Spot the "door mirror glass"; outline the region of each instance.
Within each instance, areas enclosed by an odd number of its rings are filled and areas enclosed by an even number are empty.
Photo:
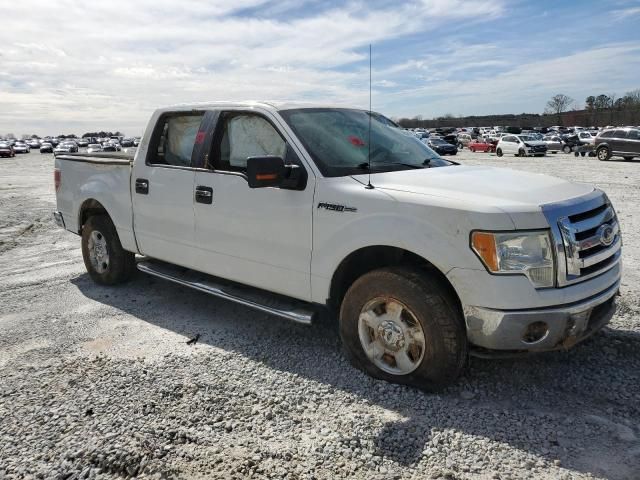
[[[264,156],[262,157],[249,157],[246,161],[248,184],[250,188],[254,188],[275,187],[279,186],[282,182],[285,170],[284,161],[281,157],[275,156]]]

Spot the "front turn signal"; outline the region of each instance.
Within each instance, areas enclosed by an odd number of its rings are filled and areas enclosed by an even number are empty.
[[[490,271],[495,272],[499,270],[498,258],[497,253],[495,237],[493,233],[476,231],[472,233],[471,241],[473,250],[475,251],[485,264]]]

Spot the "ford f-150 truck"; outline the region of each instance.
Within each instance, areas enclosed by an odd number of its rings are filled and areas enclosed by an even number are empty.
[[[152,116],[134,158],[121,154],[62,154],[55,157],[56,222],[81,237],[83,260],[93,281],[108,285],[124,282],[137,270],[298,322],[311,323],[318,312],[335,312],[345,352],[355,366],[378,378],[434,390],[451,381],[461,372],[468,355],[497,356],[568,348],[600,329],[613,315],[621,277],[621,236],[615,210],[605,193],[593,187],[538,174],[481,166],[465,166],[443,159],[421,141],[406,134],[382,114],[354,109],[256,103],[209,103],[158,109]]]

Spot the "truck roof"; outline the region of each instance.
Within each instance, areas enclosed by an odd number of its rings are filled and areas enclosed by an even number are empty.
[[[156,110],[158,112],[169,112],[179,110],[203,109],[210,108],[261,108],[273,111],[304,108],[341,108],[363,110],[359,108],[343,105],[322,104],[310,102],[271,101],[209,101],[211,102],[191,103],[186,103],[162,107]]]

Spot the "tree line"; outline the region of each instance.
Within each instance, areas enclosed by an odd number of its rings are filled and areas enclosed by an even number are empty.
[[[599,94],[586,97],[583,108],[578,108],[575,100],[568,95],[560,93],[552,97],[547,103],[543,114],[535,114],[531,113],[457,117],[450,114],[431,119],[424,119],[420,116],[409,118],[401,118],[396,121],[404,127],[413,128],[453,127],[466,125],[481,126],[506,125],[522,127],[547,127],[555,125],[574,126],[640,125],[640,89],[636,89],[619,97],[615,94]]]
[[[107,137],[116,136],[124,136],[124,134],[119,131],[113,132],[109,132],[101,131],[99,132],[88,132],[83,134],[81,138],[94,137],[103,138]]]

